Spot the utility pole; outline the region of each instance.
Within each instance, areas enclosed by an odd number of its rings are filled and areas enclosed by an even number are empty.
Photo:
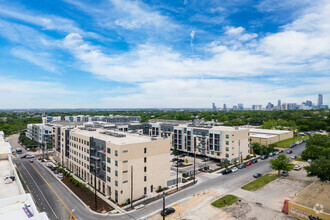
[[[194,145],[194,183],[196,183],[196,162],[195,164],[196,160],[196,149]]]
[[[179,165],[178,156],[178,151],[176,152],[177,154],[176,153],[177,159],[176,163],[177,167],[176,165],[177,168],[177,176],[176,187],[178,192],[178,163]]]
[[[47,145],[45,141],[44,143],[43,154],[43,159],[45,159],[45,149]]]
[[[162,196],[163,198],[163,220],[165,220],[165,192],[164,191]]]
[[[131,166],[131,208],[133,208],[133,166]]]
[[[96,186],[96,174],[97,172],[96,161],[95,159],[94,165],[95,163],[94,170],[94,182],[95,196],[95,211],[97,211],[97,193],[96,189],[97,191]]]

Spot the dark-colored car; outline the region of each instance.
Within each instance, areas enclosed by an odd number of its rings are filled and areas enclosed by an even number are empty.
[[[26,154],[22,156],[21,155],[21,159],[23,159],[27,157],[27,154]]]
[[[56,170],[56,167],[51,167],[52,172],[53,171]]]
[[[263,160],[267,159],[268,157],[268,155],[262,155],[261,158]]]
[[[287,154],[291,154],[292,152],[292,150],[288,151],[287,150]]]
[[[250,161],[245,164],[248,166],[252,165],[252,161],[251,163]]]
[[[231,169],[227,169],[223,171],[222,172],[223,176],[224,175],[232,173],[232,170]]]
[[[296,146],[296,144],[292,144],[288,147],[291,148],[292,148]]]
[[[173,158],[172,161],[173,162],[179,160],[177,158]]]
[[[183,163],[184,161],[184,159],[178,159],[178,161],[177,159],[178,163]]]
[[[283,150],[280,150],[279,153],[283,153]]]
[[[56,169],[55,171],[54,169],[54,173],[57,174],[60,172]]]
[[[260,173],[256,173],[252,176],[255,178],[258,178],[262,176],[262,174]]]
[[[33,163],[33,160],[31,159],[28,161],[31,163]]]
[[[246,167],[246,164],[244,163],[237,166],[239,167],[236,168],[241,169]]]
[[[161,216],[166,216],[171,214],[175,212],[175,209],[173,208],[166,208],[165,210],[161,211]]]
[[[285,177],[289,176],[289,175],[288,171],[282,171],[281,174],[281,176],[285,176]]]
[[[252,162],[254,164],[258,162],[258,160],[257,159],[253,159]]]

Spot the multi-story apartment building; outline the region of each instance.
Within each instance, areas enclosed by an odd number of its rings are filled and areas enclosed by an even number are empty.
[[[99,128],[83,127],[64,127],[58,126],[53,128],[55,133],[54,141],[56,149],[54,159],[73,172],[88,183],[89,185],[94,186],[94,175],[97,179],[96,186],[98,190],[119,204],[125,203],[131,196],[131,184],[133,184],[133,200],[135,200],[153,194],[158,187],[167,187],[176,184],[176,178],[171,180],[170,171],[170,158],[171,138],[152,137],[144,135],[117,131],[111,131]]]
[[[76,116],[52,116],[42,117],[42,119],[43,123],[58,122],[62,121],[75,122],[91,122],[100,121],[110,123],[119,123],[136,122],[140,122],[142,117],[138,116],[122,116],[118,115],[114,116],[113,115],[105,116],[90,116],[78,115]]]
[[[27,136],[28,138],[37,142],[41,144],[43,143],[47,143],[48,144],[52,143],[53,125],[47,124],[28,124],[27,127]]]
[[[249,153],[249,129],[245,128],[231,127],[218,126],[210,127],[206,127],[190,125],[180,125],[174,127],[174,130],[172,138],[172,146],[181,152],[191,153],[195,153],[199,155],[221,160],[223,161],[226,160],[232,162],[236,159],[238,162],[241,156],[245,158]]]

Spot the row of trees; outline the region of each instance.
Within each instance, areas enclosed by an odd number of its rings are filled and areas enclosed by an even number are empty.
[[[252,143],[252,148],[254,153],[258,155],[268,155],[270,153],[275,151],[275,149],[276,145],[274,144],[270,144],[269,146],[265,146],[258,143]]]
[[[7,135],[26,129],[27,125],[27,124],[34,123],[40,123],[42,122],[41,117],[33,117],[23,116],[19,116],[16,114],[12,114],[14,115],[9,115],[5,117],[1,117],[0,120],[0,131],[2,131]]]
[[[142,122],[146,122],[150,119],[184,120],[190,120],[203,118],[208,121],[213,120],[211,119],[224,123],[225,126],[236,126],[249,124],[250,125],[263,125],[263,128],[271,129],[276,128],[280,129],[283,128],[287,128],[296,129],[301,131],[318,130],[325,130],[330,131],[330,113],[324,110],[306,110],[284,111],[234,111],[230,112],[218,111],[173,111],[151,110],[137,110],[135,111],[90,111],[68,112],[50,112],[49,115],[61,115],[65,116],[70,115],[76,115],[80,114],[85,115],[107,115],[111,114],[118,115],[122,115],[141,116]]]

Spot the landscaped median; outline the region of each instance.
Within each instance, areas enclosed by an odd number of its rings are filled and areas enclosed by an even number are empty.
[[[241,189],[247,190],[250,191],[255,191],[263,187],[267,184],[273,181],[277,178],[277,176],[272,174],[267,174],[241,187]]]
[[[237,202],[238,200],[238,198],[236,196],[232,195],[229,194],[229,195],[224,196],[215,201],[211,203],[211,205],[218,208],[222,208],[226,206],[229,206]]]

